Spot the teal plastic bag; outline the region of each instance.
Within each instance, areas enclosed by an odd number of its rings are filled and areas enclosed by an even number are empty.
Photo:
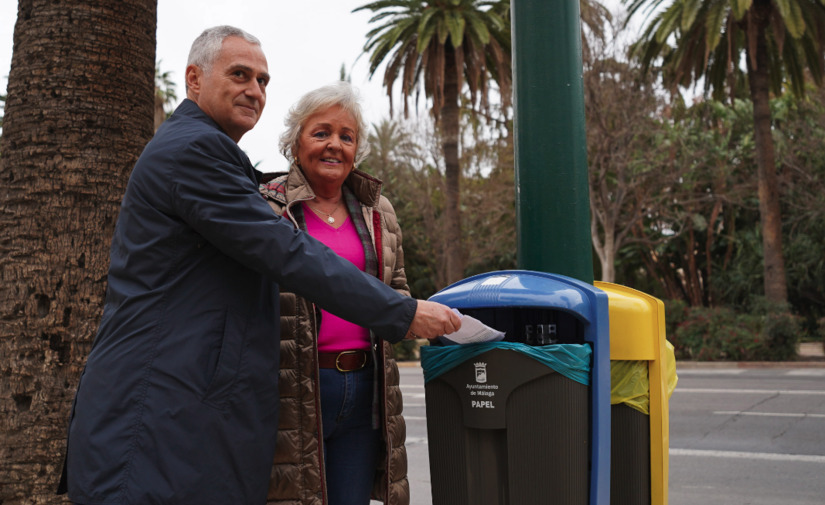
[[[589,344],[559,344],[544,346],[530,346],[522,343],[506,342],[500,341],[474,344],[443,346],[427,346],[421,347],[421,363],[426,383],[466,361],[478,355],[493,349],[504,349],[520,352],[539,361],[555,371],[570,379],[588,386],[590,382],[590,358],[592,350]]]

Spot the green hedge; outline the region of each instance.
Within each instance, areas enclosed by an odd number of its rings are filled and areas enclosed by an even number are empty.
[[[738,361],[782,361],[795,359],[801,330],[799,318],[780,308],[771,306],[765,303],[757,304],[750,313],[739,313],[727,308],[688,307],[685,303],[677,301],[666,302],[667,338],[674,346],[677,359],[684,360],[715,361],[719,360]]]

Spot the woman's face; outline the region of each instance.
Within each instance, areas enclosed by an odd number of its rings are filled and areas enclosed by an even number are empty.
[[[336,105],[316,112],[306,120],[298,140],[296,157],[310,184],[314,188],[336,185],[340,187],[353,168],[357,144],[357,124],[350,113]]]

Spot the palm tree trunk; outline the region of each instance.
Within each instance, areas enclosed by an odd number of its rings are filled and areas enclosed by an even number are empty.
[[[166,112],[164,109],[164,105],[165,105],[163,97],[156,93],[154,99],[154,131],[156,132],[158,128],[162,125],[166,118]]]
[[[765,36],[769,22],[770,0],[756,0],[752,9],[756,34],[755,54],[748,54],[747,60],[751,97],[753,104],[754,129],[758,182],[759,209],[762,229],[764,282],[765,297],[770,301],[782,303],[787,302],[787,289],[784,259],[782,245],[782,227],[774,148],[771,129],[771,116],[769,104],[770,93],[769,88],[768,55]]]
[[[105,292],[110,238],[130,169],[152,134],[156,13],[156,0],[57,2],[46,0],[20,0],[14,35],[15,41],[0,150],[0,381],[0,504],[66,503],[54,494],[65,445],[66,429],[72,398],[99,320]]]
[[[462,245],[460,206],[460,182],[461,172],[459,158],[459,96],[458,81],[456,73],[463,70],[456,68],[455,50],[448,44],[445,48],[445,63],[444,104],[440,112],[443,139],[442,146],[445,163],[446,187],[445,212],[446,230],[445,245],[446,273],[448,285],[463,278],[464,264]]]

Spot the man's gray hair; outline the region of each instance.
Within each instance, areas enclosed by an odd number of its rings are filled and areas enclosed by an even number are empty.
[[[284,121],[287,130],[280,135],[279,144],[280,150],[290,163],[294,162],[294,156],[297,151],[299,138],[307,120],[316,113],[334,106],[339,106],[345,111],[351,114],[357,125],[356,140],[356,150],[354,163],[356,167],[366,158],[370,151],[370,147],[368,139],[368,126],[362,112],[358,92],[351,84],[345,81],[340,81],[311,91],[302,96],[294,106],[288,112]]]
[[[221,50],[223,41],[228,37],[232,36],[241,38],[252,44],[260,46],[261,43],[259,39],[241,29],[231,26],[223,25],[206,29],[197,37],[193,43],[188,56],[187,66],[192,65],[198,66],[205,74],[209,73]]]

